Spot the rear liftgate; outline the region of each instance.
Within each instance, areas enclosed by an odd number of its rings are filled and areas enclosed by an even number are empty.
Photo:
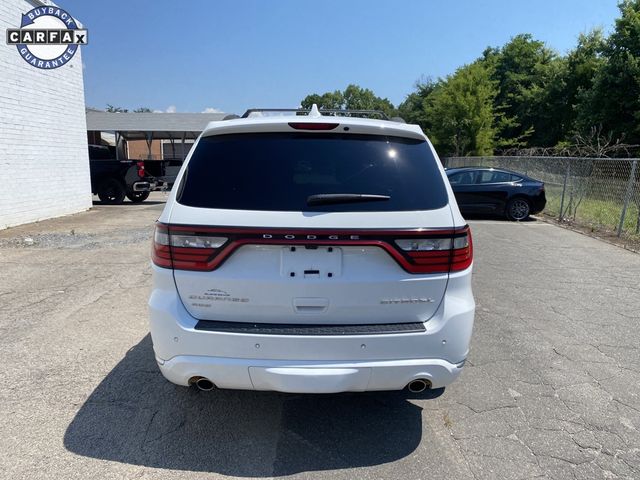
[[[161,267],[174,269],[174,276],[181,299],[192,316],[199,320],[197,329],[234,332],[309,335],[342,335],[424,331],[423,323],[434,314],[445,292],[449,272],[461,271],[469,267],[472,261],[471,235],[468,227],[453,229],[365,230],[309,230],[190,226],[157,224],[154,239],[153,263]]]

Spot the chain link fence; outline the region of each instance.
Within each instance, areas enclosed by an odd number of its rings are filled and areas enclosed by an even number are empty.
[[[640,248],[640,159],[585,158],[565,157],[529,157],[525,156],[509,157],[455,157],[443,158],[444,166],[450,168],[466,166],[476,166],[502,168],[519,172],[545,183],[547,203],[544,213],[563,223],[568,223],[581,229],[604,236],[618,237],[633,249]]]

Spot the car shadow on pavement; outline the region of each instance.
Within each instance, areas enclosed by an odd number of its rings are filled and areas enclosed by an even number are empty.
[[[142,202],[137,203],[126,200],[120,204],[113,204],[105,203],[99,200],[93,200],[92,202],[93,206],[117,207],[138,205],[143,206],[158,205],[162,205],[166,204],[166,201],[146,200]]]
[[[83,456],[157,468],[221,473],[225,475],[255,477],[288,475],[301,472],[379,465],[406,457],[419,446],[422,436],[422,408],[408,401],[407,393],[381,393],[322,395],[298,395],[261,392],[215,390],[207,392],[172,385],[163,378],[155,364],[150,336],[132,348],[91,394],[68,427],[64,437],[64,445],[70,451]],[[423,399],[434,398],[442,394],[443,388],[413,397]]]
[[[468,213],[463,215],[464,219],[469,220],[492,220],[503,221],[507,224],[512,223],[533,223],[541,221],[533,216],[531,216],[526,218],[526,219],[518,221],[512,221],[506,218],[502,215],[492,214],[472,214]]]

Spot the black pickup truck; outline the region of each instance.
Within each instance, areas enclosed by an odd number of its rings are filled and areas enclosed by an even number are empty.
[[[119,204],[123,202],[125,197],[136,203],[142,202],[147,199],[151,191],[159,189],[170,189],[182,163],[182,160],[146,160],[116,159],[115,147],[96,145],[89,145],[89,156],[92,193],[97,195],[103,203],[112,204]]]

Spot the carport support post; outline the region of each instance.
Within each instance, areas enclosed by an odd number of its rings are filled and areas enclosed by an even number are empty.
[[[146,132],[145,134],[145,138],[148,149],[148,153],[147,158],[148,160],[152,160],[152,152],[153,132]]]
[[[560,222],[562,222],[563,218],[563,210],[564,206],[565,194],[567,186],[568,178],[570,174],[570,161],[571,160],[567,159],[567,166],[566,173],[564,178],[563,187],[561,198],[561,202],[558,220]]]
[[[617,233],[617,235],[619,238],[622,234],[626,213],[633,191],[633,186],[635,179],[635,175],[637,164],[637,160],[633,160],[631,167],[631,170],[628,182],[623,206],[619,223]]]

